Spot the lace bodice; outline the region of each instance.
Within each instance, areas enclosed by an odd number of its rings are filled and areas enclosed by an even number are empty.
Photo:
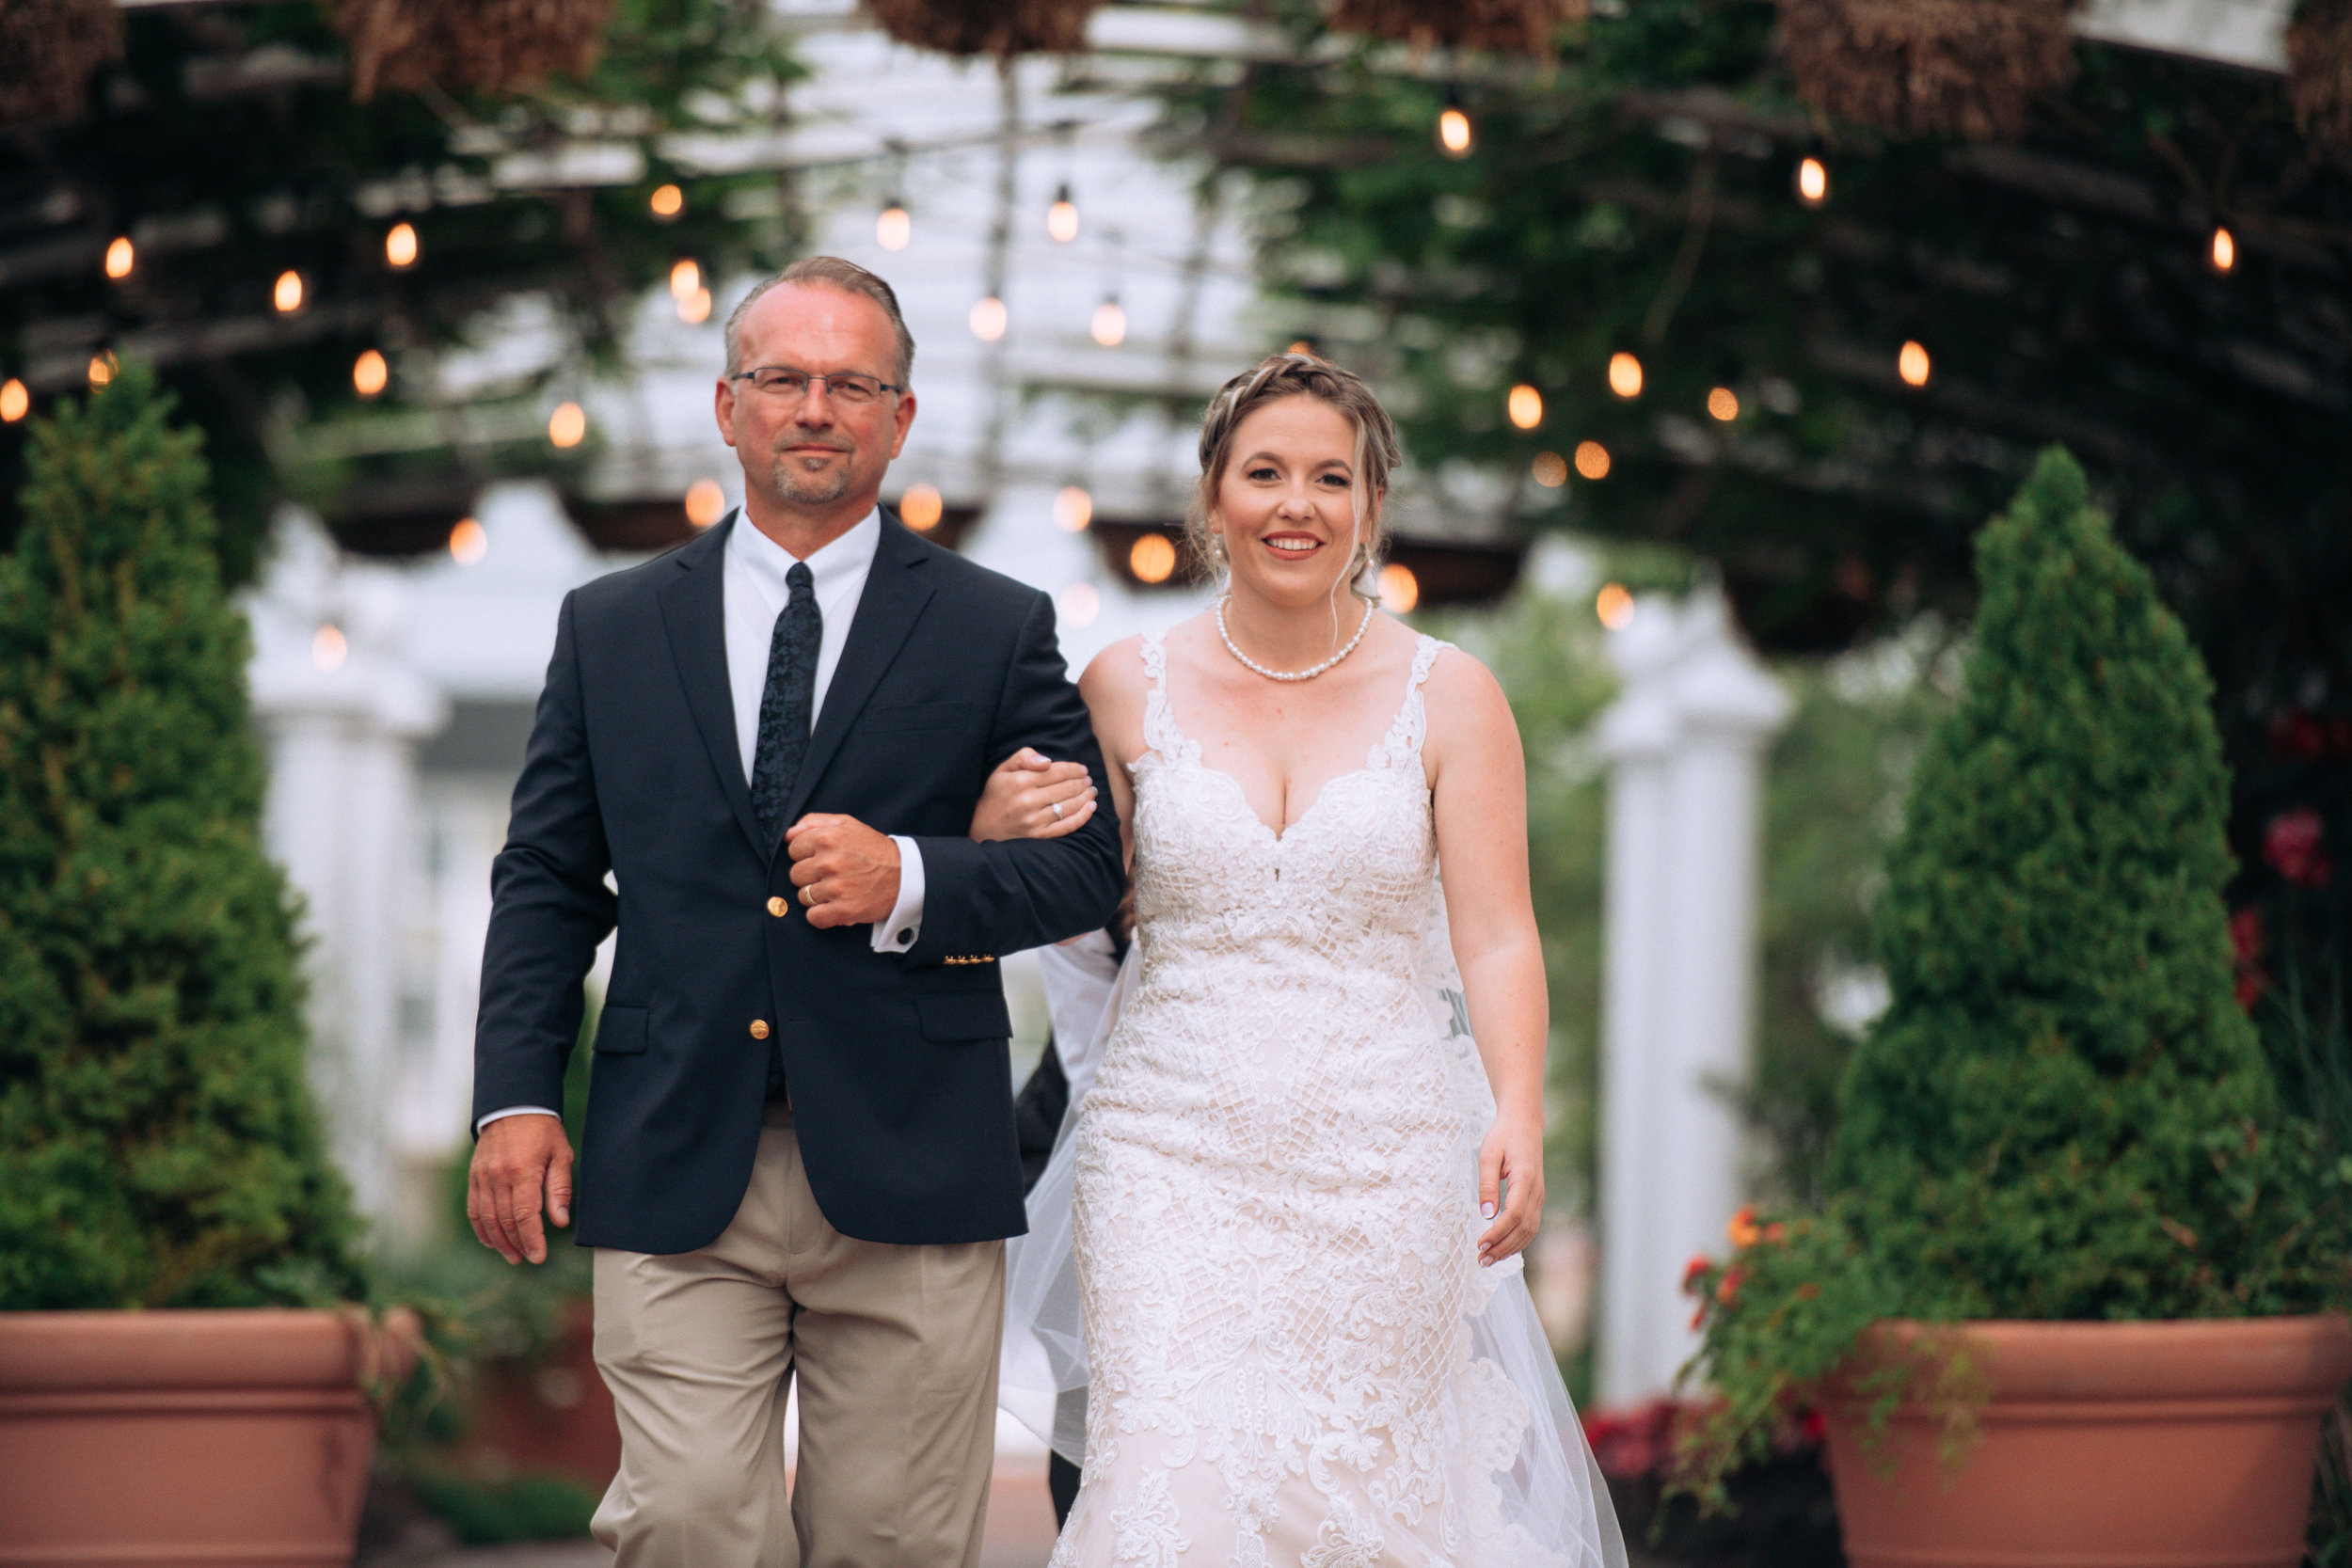
[[[1475,1353],[1473,1325],[1516,1265],[1478,1270],[1475,1151],[1493,1108],[1465,1034],[1432,1011],[1424,989],[1437,851],[1425,772],[1423,685],[1444,643],[1421,638],[1397,718],[1360,768],[1330,779],[1303,815],[1279,834],[1258,818],[1234,778],[1208,766],[1169,708],[1164,644],[1146,639],[1145,753],[1134,764],[1138,981],[1106,1045],[1073,1142],[1074,1232],[1089,1377],[1085,1485],[1052,1567],[1141,1564],[1152,1568],[1575,1568],[1602,1560],[1530,1533],[1509,1498],[1532,1408],[1493,1359]]]

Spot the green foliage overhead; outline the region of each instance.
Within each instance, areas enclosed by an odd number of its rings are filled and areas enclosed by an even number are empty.
[[[2345,1299],[2352,1238],[2345,1165],[2324,1158],[2312,1129],[2281,1114],[2255,1030],[2235,1000],[2221,891],[2231,866],[2221,829],[2227,787],[2203,667],[2144,569],[2115,543],[2073,459],[2055,450],[1978,544],[1982,599],[1963,698],[1923,752],[1873,919],[1893,1002],[1848,1067],[1830,1158],[1827,1211],[1746,1226],[1731,1261],[1696,1267],[1708,1374],[1726,1397],[1697,1449],[1696,1483],[1712,1486],[1732,1459],[1756,1453],[1782,1402],[1835,1370],[1863,1328],[1875,1319],[2169,1319],[2309,1311]]]
[[[364,1293],[349,1249],[355,1228],[344,1186],[326,1160],[308,1083],[293,903],[258,837],[263,781],[246,698],[247,630],[219,585],[199,437],[175,429],[147,371],[129,367],[110,389],[35,423],[19,548],[0,561],[0,1309],[237,1306],[354,1299]]]

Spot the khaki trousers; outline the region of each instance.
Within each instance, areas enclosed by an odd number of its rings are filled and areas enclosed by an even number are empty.
[[[616,1551],[616,1568],[977,1568],[993,1463],[1005,1243],[897,1245],[850,1240],[832,1228],[811,1195],[788,1116],[775,1109],[763,1132],[750,1186],[734,1222],[706,1249],[665,1257],[602,1249],[595,1255],[595,1359],[617,1403],[622,1465],[592,1521],[595,1537]],[[798,1470],[787,1499],[783,1436],[787,1390],[799,1384]]]

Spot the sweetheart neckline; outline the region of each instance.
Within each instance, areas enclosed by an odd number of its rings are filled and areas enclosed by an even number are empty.
[[[1135,766],[1147,759],[1156,760],[1164,766],[1186,766],[1224,782],[1231,787],[1243,817],[1260,831],[1277,848],[1284,845],[1318,811],[1335,784],[1357,776],[1397,773],[1398,769],[1393,764],[1369,765],[1331,775],[1321,784],[1307,808],[1280,831],[1269,826],[1249,803],[1245,787],[1237,777],[1197,757],[1184,755],[1171,759],[1149,749]],[[1425,793],[1427,787],[1425,776],[1422,783]]]

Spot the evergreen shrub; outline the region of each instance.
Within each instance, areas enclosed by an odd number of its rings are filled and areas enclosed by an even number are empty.
[[[2151,1320],[2278,1314],[2321,1309],[2345,1300],[2352,1165],[2279,1104],[2257,1032],[2235,999],[2222,887],[2232,869],[2223,826],[2228,785],[2203,665],[2143,568],[2115,543],[2074,461],[2054,449],[1977,545],[1982,597],[1961,704],[1936,727],[1920,759],[1871,918],[1892,1004],[1847,1065],[1828,1161],[1828,1201],[1811,1211],[1734,1216],[1728,1259],[1693,1259],[1688,1278],[1716,1402],[1681,1435],[1681,1484],[1717,1500],[1729,1468],[1765,1454],[1774,1425],[1838,1371],[1862,1331],[1877,1320]],[[1910,1395],[1964,1404],[1974,1379],[1949,1354],[1928,1367],[1892,1367],[1867,1389],[1883,1419],[1913,1373],[1931,1379]]]
[[[36,423],[15,551],[0,561],[0,1309],[318,1305],[363,1296],[347,1191],[327,1159],[308,1082],[294,903],[259,841],[263,776],[246,691],[248,631],[219,582],[199,438],[168,423],[169,404],[143,368],[126,367],[110,387]]]

